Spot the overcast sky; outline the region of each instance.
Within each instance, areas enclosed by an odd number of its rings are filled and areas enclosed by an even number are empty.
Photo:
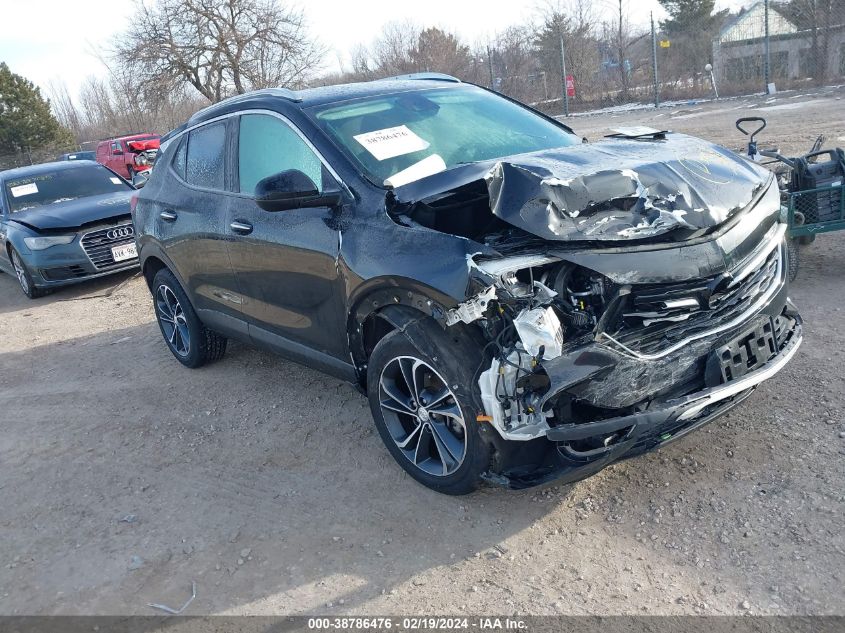
[[[126,26],[131,18],[133,3],[128,0],[0,0],[0,61],[5,61],[14,72],[26,76],[44,89],[53,81],[65,81],[74,96],[85,77],[91,75],[105,75],[106,71],[96,57]],[[457,33],[468,43],[481,42],[512,24],[523,22],[549,3],[541,0],[426,0],[417,3],[398,0],[309,0],[298,4],[304,8],[313,35],[321,39],[332,51],[325,61],[327,70],[336,70],[348,57],[348,53],[357,43],[368,44],[378,35],[384,23],[409,19],[422,25],[434,25]],[[657,0],[622,0],[633,24],[648,24],[649,11],[654,10],[656,20],[665,15]],[[598,11],[612,12],[617,0],[593,0],[590,4]],[[719,7],[736,7],[751,0],[716,0]],[[552,4],[566,6],[565,0]]]

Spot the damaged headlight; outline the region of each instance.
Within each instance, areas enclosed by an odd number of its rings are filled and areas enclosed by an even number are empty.
[[[546,255],[530,255],[471,263],[474,270],[473,283],[481,291],[446,313],[447,325],[476,323],[482,330],[489,342],[485,349],[490,351],[476,373],[483,408],[503,437],[526,440],[543,435],[549,427],[547,420],[554,413],[541,411],[540,406],[550,382],[541,364],[562,355],[567,340],[580,339],[594,331],[601,318],[609,296],[619,290],[606,277],[584,268]]]

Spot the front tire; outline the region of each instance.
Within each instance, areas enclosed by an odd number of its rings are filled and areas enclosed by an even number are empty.
[[[10,259],[21,289],[29,299],[35,299],[45,295],[49,292],[44,289],[36,287],[32,277],[26,265],[16,250],[10,246]]]
[[[159,326],[168,348],[177,360],[189,368],[198,368],[206,364],[221,359],[225,353],[228,340],[221,335],[206,328],[199,319],[183,289],[171,271],[163,267],[155,276],[152,285],[154,308]]]
[[[384,337],[376,346],[369,360],[367,382],[370,407],[378,431],[388,450],[401,467],[417,481],[438,492],[453,495],[469,494],[480,485],[482,475],[490,466],[490,445],[481,440],[469,390],[472,384],[472,372],[478,361],[458,358],[455,351],[446,346],[435,346],[436,354],[432,357],[422,352],[399,330]]]

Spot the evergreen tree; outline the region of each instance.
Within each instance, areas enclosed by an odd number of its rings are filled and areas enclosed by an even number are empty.
[[[715,0],[658,0],[669,15],[668,19],[661,22],[661,27],[668,35],[673,36],[693,35],[702,31],[708,32],[712,30],[722,18],[724,12],[714,15]]]
[[[70,131],[62,127],[51,112],[49,100],[43,98],[38,87],[25,78],[12,72],[6,63],[0,61],[0,153],[9,153],[21,151],[27,148],[36,149],[47,146],[62,149],[73,146],[73,139]]]

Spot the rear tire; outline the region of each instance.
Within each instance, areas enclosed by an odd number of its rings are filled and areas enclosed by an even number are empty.
[[[471,397],[472,373],[478,363],[477,359],[459,358],[453,346],[437,345],[436,332],[423,348],[437,350],[433,356],[423,353],[401,331],[394,331],[383,338],[376,346],[369,360],[367,379],[368,396],[374,421],[385,446],[400,466],[417,481],[438,492],[453,495],[462,495],[474,491],[481,483],[481,476],[490,466],[491,447],[480,436]]]
[[[194,310],[185,292],[171,271],[165,268],[157,272],[153,280],[152,289],[155,314],[161,331],[167,345],[174,357],[187,367],[198,368],[206,364],[220,359],[224,356],[227,344],[226,338],[204,326]]]

